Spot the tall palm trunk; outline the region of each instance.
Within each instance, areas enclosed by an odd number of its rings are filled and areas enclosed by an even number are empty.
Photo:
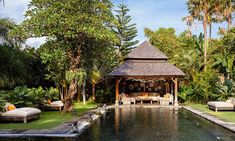
[[[86,80],[85,78],[82,86],[82,90],[83,100],[83,105],[86,105],[86,95],[85,90],[86,84]]]
[[[204,34],[204,71],[208,70],[207,69],[207,41],[208,43],[207,38],[207,23],[206,16],[204,16],[203,24]]]
[[[230,15],[227,19],[228,27],[228,31],[231,27],[232,21],[231,17],[232,18]]]
[[[77,93],[77,101],[81,101],[80,96],[81,98],[81,85],[80,84],[76,87],[78,87],[77,90],[78,88]]]
[[[92,83],[92,100],[95,101],[95,85],[96,84]]]
[[[212,23],[210,23],[209,26],[209,39],[211,39],[212,33]]]

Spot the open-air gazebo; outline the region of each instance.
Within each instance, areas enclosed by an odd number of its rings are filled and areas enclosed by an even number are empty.
[[[120,92],[129,94],[130,95],[135,92],[134,96],[138,96],[138,94],[145,93],[156,93],[161,97],[168,92],[170,94],[175,98],[173,103],[176,107],[178,104],[178,100],[177,96],[178,90],[178,77],[185,75],[182,71],[175,66],[171,64],[167,61],[168,57],[157,48],[151,45],[148,41],[144,41],[143,43],[131,51],[125,59],[125,62],[110,73],[109,75],[116,78],[115,102],[118,106]]]

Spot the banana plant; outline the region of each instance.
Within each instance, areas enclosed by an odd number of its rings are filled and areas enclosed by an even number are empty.
[[[235,56],[234,54],[230,54],[222,55],[219,54],[215,56],[214,57],[215,62],[211,65],[214,67],[217,67],[221,73],[222,73],[228,77],[229,78],[233,78],[233,73],[235,70],[234,64],[233,66],[235,60]]]

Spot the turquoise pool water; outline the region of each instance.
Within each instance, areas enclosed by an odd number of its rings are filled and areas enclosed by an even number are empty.
[[[93,123],[91,127],[90,127],[77,138],[50,138],[52,137],[34,138],[23,137],[15,138],[0,138],[0,140],[13,141],[235,141],[235,133],[232,132],[212,123],[197,116],[183,109],[176,110],[168,108],[142,108],[127,107],[121,108],[109,109],[105,115]]]
[[[177,110],[166,108],[118,108],[114,109],[110,109],[105,116],[96,121],[87,131],[82,134],[78,140],[87,141],[221,141],[235,141],[235,133],[229,131],[208,121],[201,118],[183,109]]]

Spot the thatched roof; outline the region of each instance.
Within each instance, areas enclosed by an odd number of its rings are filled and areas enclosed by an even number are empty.
[[[128,56],[125,60],[124,64],[123,64],[114,70],[108,75],[113,76],[125,76],[129,77],[138,76],[136,77],[142,76],[146,77],[149,76],[153,77],[164,76],[175,76],[173,77],[185,75],[182,71],[175,66],[167,62],[167,58],[166,55],[146,41],[136,48],[132,50]]]
[[[127,55],[126,60],[129,59],[139,59],[144,60],[148,59],[155,60],[166,60],[168,59],[166,55],[157,48],[151,45],[148,41],[144,41],[143,43],[138,46],[138,47],[134,49]]]
[[[127,60],[124,64],[120,66],[109,74],[112,76],[181,76],[185,74],[179,69],[173,65],[165,61],[164,62],[141,60]]]

